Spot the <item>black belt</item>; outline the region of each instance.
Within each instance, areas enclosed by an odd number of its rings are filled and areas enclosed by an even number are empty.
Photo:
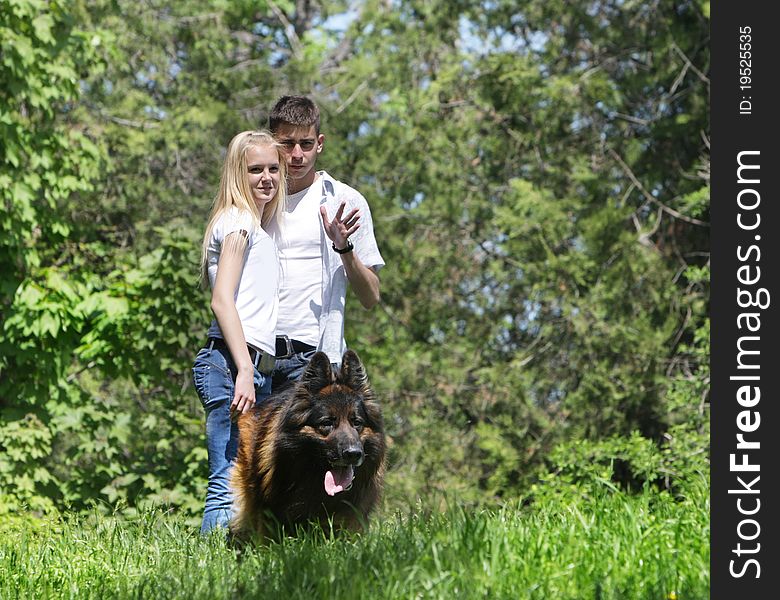
[[[274,368],[275,362],[275,358],[265,351],[253,347],[247,344],[247,349],[251,360],[255,368],[261,373],[267,375],[271,374]],[[224,340],[220,338],[212,338],[208,339],[207,346],[209,350],[214,349],[227,350],[229,353],[229,348]]]
[[[311,351],[316,349],[316,347],[296,340],[292,340],[286,335],[276,336],[275,352],[277,359],[284,359],[289,358],[295,354]]]

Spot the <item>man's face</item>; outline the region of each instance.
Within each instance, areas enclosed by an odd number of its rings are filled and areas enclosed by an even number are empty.
[[[290,193],[294,193],[311,185],[314,181],[316,175],[314,167],[318,156],[323,149],[324,134],[317,134],[314,126],[306,127],[301,127],[290,125],[281,125],[276,132],[275,137],[282,146],[288,169],[288,187]]]

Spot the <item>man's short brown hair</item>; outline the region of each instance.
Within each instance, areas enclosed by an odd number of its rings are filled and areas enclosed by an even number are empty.
[[[273,107],[269,115],[269,128],[271,132],[275,134],[282,125],[291,125],[297,127],[307,127],[314,126],[316,134],[319,135],[320,127],[320,113],[316,104],[310,99],[304,96],[298,96],[288,95],[280,98]]]

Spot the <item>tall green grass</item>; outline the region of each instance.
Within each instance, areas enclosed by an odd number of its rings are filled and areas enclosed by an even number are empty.
[[[709,516],[708,493],[704,485],[688,498],[674,499],[666,493],[635,496],[606,492],[599,497],[539,507],[471,511],[455,507],[445,512],[425,516],[414,512],[376,518],[367,534],[330,540],[314,533],[247,550],[238,558],[219,534],[204,538],[178,518],[152,511],[130,520],[104,517],[76,518],[44,523],[21,519],[0,522],[0,597],[4,600],[38,598],[301,598],[310,599],[395,598],[604,599],[705,599],[709,597]]]

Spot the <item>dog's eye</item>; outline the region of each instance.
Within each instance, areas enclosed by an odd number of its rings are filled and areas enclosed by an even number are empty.
[[[352,426],[356,429],[361,430],[364,426],[364,421],[360,418],[356,418],[352,419]]]
[[[333,425],[332,421],[327,420],[319,422],[316,426],[319,432],[323,435],[328,435],[333,429]]]

